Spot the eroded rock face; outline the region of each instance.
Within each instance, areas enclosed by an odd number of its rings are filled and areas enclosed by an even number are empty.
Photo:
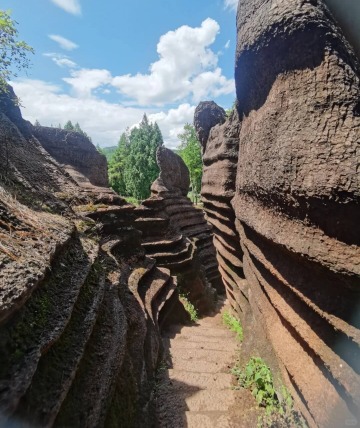
[[[162,146],[157,151],[157,161],[160,171],[159,177],[152,185],[151,189],[153,194],[159,194],[163,192],[169,192],[178,193],[183,196],[187,196],[190,184],[190,178],[188,169],[180,157],[172,151]]]
[[[101,187],[108,187],[107,163],[105,156],[98,152],[90,140],[86,137],[74,131],[69,131],[57,128],[37,126],[32,128],[33,135],[37,138],[40,143],[51,156],[67,170],[80,185],[86,185],[87,180],[93,185]]]
[[[171,273],[180,277],[180,286],[189,293],[190,298],[201,313],[207,312],[213,308],[215,289],[220,293],[224,292],[223,286],[218,269],[212,238],[211,228],[205,219],[202,210],[195,208],[187,196],[189,188],[189,174],[186,166],[180,157],[167,148],[163,147],[158,149],[157,159],[160,170],[159,178],[154,182],[151,188],[152,194],[150,198],[144,201],[135,211],[138,216],[135,224],[143,233],[143,240],[142,244],[149,256],[157,260],[157,264],[170,269]]]
[[[360,98],[359,61],[323,1],[270,2],[262,0],[245,0],[240,2],[237,16],[238,38],[236,60],[237,113],[223,125],[212,127],[204,155],[203,197],[209,220],[214,224],[220,264],[231,302],[236,291],[234,307],[242,317],[249,336],[254,338],[253,347],[245,344],[245,354],[258,351],[276,372],[281,372],[299,407],[311,426],[336,427],[359,423],[360,393],[360,334],[359,330],[360,280],[360,232],[358,219],[360,215],[360,172],[358,167],[360,132],[359,102]],[[242,247],[235,250],[237,242]]]
[[[140,232],[133,227],[136,217],[133,206],[129,205],[110,189],[93,186],[88,182],[81,187],[45,149],[32,134],[32,127],[22,120],[20,111],[6,100],[0,115],[0,405],[0,425],[53,426],[148,426],[152,424],[149,404],[153,392],[155,371],[163,355],[158,322],[165,320],[178,300],[173,298],[176,282],[168,269],[156,266],[155,261],[147,257],[141,245]]]
[[[211,128],[218,124],[221,124],[225,122],[226,116],[225,110],[212,101],[206,101],[200,103],[195,110],[194,123],[196,130],[197,136],[201,144],[204,152],[207,142]]]

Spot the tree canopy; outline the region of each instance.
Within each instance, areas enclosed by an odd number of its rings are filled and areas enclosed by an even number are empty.
[[[116,150],[109,164],[109,176],[110,184],[114,190],[124,196],[130,196],[139,200],[143,200],[150,196],[150,187],[154,180],[158,177],[159,171],[156,160],[156,154],[157,148],[163,145],[163,138],[157,123],[150,123],[145,113],[138,127],[133,128],[130,132],[122,134]]]
[[[199,195],[201,190],[202,170],[201,144],[197,138],[195,129],[193,125],[186,124],[182,133],[178,134],[178,138],[180,139],[181,143],[177,152],[185,163],[189,170],[190,176],[190,181],[192,189],[193,194],[196,200]]]
[[[30,61],[27,55],[29,53],[34,53],[33,48],[23,41],[18,40],[18,31],[16,27],[17,22],[11,19],[10,12],[6,11],[0,10],[0,92],[7,92],[7,82],[13,77],[17,77],[17,72],[30,67]]]
[[[73,124],[71,120],[68,120],[64,126],[64,130],[72,131],[77,132],[82,135],[89,139],[91,141],[92,141],[90,136],[84,131],[83,131],[78,122],[74,125]],[[61,128],[61,125],[58,126]]]

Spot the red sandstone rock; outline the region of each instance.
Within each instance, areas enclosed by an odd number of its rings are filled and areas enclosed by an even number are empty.
[[[360,96],[359,61],[347,40],[322,1],[269,2],[262,0],[245,0],[240,2],[237,18],[238,36],[236,64],[237,113],[223,125],[213,127],[206,143],[202,192],[208,219],[214,226],[219,264],[231,303],[243,319],[246,336],[255,338],[243,344],[244,356],[257,351],[277,373],[281,373],[299,408],[311,426],[342,427],[360,420],[360,339],[358,309],[359,302],[360,234],[359,224],[360,176],[358,161],[360,134],[359,102]]]
[[[47,152],[32,134],[33,128],[22,119],[19,109],[4,96],[0,101],[0,342],[0,425],[53,426],[145,426],[152,422],[149,404],[156,368],[162,356],[162,346],[158,324],[167,319],[177,300],[172,298],[177,284],[167,269],[157,267],[154,261],[145,256],[141,243],[139,231],[134,228],[134,207],[129,205],[110,189],[91,185],[91,179],[96,185],[106,183],[93,180],[70,150],[84,147],[83,143],[70,135],[71,147],[58,148],[58,162]],[[74,160],[71,173],[85,181],[80,184],[69,174],[59,162],[69,164]],[[85,147],[90,162],[95,163],[97,158],[89,147]],[[48,137],[57,130],[42,130]]]
[[[63,129],[39,126],[31,127],[34,135],[49,154],[67,170],[80,185],[84,184],[88,180],[92,185],[102,187],[108,187],[107,162],[105,156],[99,153],[91,141],[86,137],[74,131],[68,131]]]

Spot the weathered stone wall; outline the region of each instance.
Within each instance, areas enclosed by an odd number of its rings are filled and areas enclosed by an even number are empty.
[[[163,356],[158,320],[164,320],[177,300],[172,298],[177,284],[167,268],[157,268],[155,261],[145,256],[140,239],[140,232],[133,227],[135,219],[134,209],[109,189],[79,185],[43,148],[32,134],[32,126],[22,120],[19,109],[6,99],[2,99],[0,119],[0,412],[0,426],[86,426],[91,427],[148,426],[152,425],[150,404],[154,386],[156,369]]]
[[[190,182],[188,169],[182,159],[168,148],[160,147],[157,153],[157,160],[160,170],[159,178],[151,186],[151,197],[143,202],[135,211],[138,217],[134,225],[143,232],[142,244],[148,256],[156,259],[158,265],[169,268],[172,274],[179,277],[179,285],[183,288],[183,292],[188,292],[190,299],[194,304],[201,314],[212,310],[216,292],[224,293],[224,287],[219,273],[214,246],[212,240],[212,229],[206,221],[202,210],[195,208],[187,197]]]
[[[226,123],[212,127],[204,155],[203,197],[209,220],[215,227],[218,257],[230,300],[242,318],[250,344],[245,344],[244,353],[258,353],[283,377],[310,426],[339,427],[360,424],[360,323],[360,228],[360,171],[358,166],[360,153],[359,60],[322,1],[284,1],[244,0],[239,3],[237,18],[238,38],[235,71],[238,109]]]
[[[80,182],[85,180],[78,174],[79,172],[89,180],[92,185],[103,187],[108,187],[107,162],[105,156],[99,153],[91,141],[86,137],[74,131],[69,131],[57,128],[38,126],[32,127],[33,134],[45,149],[54,159],[65,167],[65,169],[69,169],[70,174],[73,173],[75,179]]]

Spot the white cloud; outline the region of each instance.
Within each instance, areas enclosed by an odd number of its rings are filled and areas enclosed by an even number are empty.
[[[190,96],[197,101],[197,94],[202,93],[206,96],[212,94],[216,87],[219,91],[219,85],[228,88],[229,82],[221,73],[221,69],[217,67],[218,57],[209,47],[215,40],[220,28],[217,22],[209,18],[202,22],[200,27],[192,28],[185,25],[162,36],[157,46],[157,51],[159,55],[159,60],[150,65],[149,74],[124,75],[115,77],[111,83],[123,94],[141,105],[162,105],[186,99]],[[213,87],[209,86],[205,94],[202,86],[201,91],[197,89],[196,82],[202,82],[201,76],[205,74],[204,79],[211,70],[219,80],[212,79]]]
[[[129,126],[139,123],[144,113],[148,114],[150,120],[157,121],[162,132],[166,146],[174,147],[178,144],[177,135],[182,129],[185,122],[192,122],[195,107],[188,104],[183,104],[176,108],[165,111],[156,112],[139,108],[125,107],[116,103],[112,103],[93,97],[86,100],[66,94],[57,86],[40,80],[25,79],[12,82],[15,92],[20,98],[23,106],[22,111],[23,117],[33,123],[37,120],[45,126],[64,124],[69,120],[80,123],[81,127],[92,137],[94,143],[103,146],[111,146],[116,145],[122,132]]]
[[[230,40],[228,40],[224,46],[225,49],[228,49],[230,46]]]
[[[76,15],[80,15],[81,13],[81,8],[79,0],[51,0],[53,3],[67,12]]]
[[[157,122],[162,132],[164,137],[165,145],[170,148],[175,148],[179,143],[178,139],[177,137],[179,133],[183,131],[183,128],[186,123],[192,123],[194,115],[195,109],[195,105],[191,105],[187,103],[179,105],[176,109],[170,109],[166,112],[162,111],[157,113],[149,114],[149,120],[154,122],[155,121]]]
[[[211,98],[215,98],[221,95],[232,94],[235,90],[235,81],[232,79],[226,79],[221,73],[221,69],[217,67],[214,71],[210,71],[202,73],[195,77],[192,83],[193,100],[197,103],[209,97]]]
[[[65,68],[78,68],[77,64],[73,61],[67,56],[62,54],[54,53],[44,53],[43,55],[50,58],[54,63],[60,67]]]
[[[72,86],[72,89],[76,96],[80,97],[85,98],[92,96],[92,91],[107,84],[111,83],[112,79],[111,73],[107,70],[103,69],[82,69],[78,70],[72,70],[70,73],[71,77],[67,78],[63,78],[64,81]]]
[[[75,49],[78,48],[78,45],[70,40],[65,38],[65,37],[58,35],[49,35],[48,37],[52,40],[59,44],[59,45],[62,49],[70,51]]]
[[[240,0],[224,0],[225,6],[227,8],[231,9],[235,11],[237,10],[238,2]]]

